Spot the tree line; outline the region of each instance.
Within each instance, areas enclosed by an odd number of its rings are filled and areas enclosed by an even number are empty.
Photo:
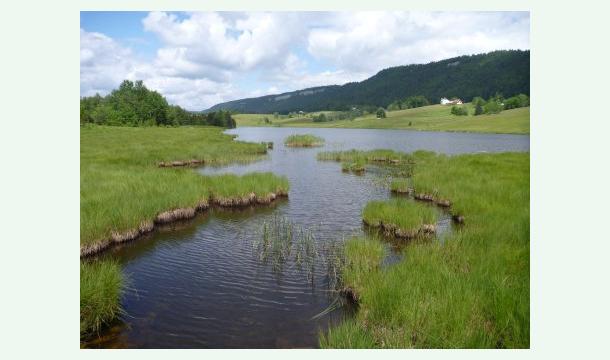
[[[340,86],[336,85],[311,88],[286,93],[232,101],[215,105],[211,110],[228,109],[245,113],[274,113],[287,114],[293,111],[315,112],[328,110],[347,111],[354,107],[362,109],[367,105],[375,109],[380,107],[389,108],[415,106],[420,99],[413,98],[411,105],[402,103],[396,104],[395,100],[409,96],[418,95],[425,97],[430,104],[439,103],[441,97],[471,99],[476,96],[487,98],[498,92],[511,96],[522,93],[530,94],[530,52],[518,50],[502,50],[479,55],[462,56],[426,64],[415,64],[388,68],[363,81],[350,83]]]
[[[119,87],[105,96],[97,94],[90,97],[81,97],[80,102],[80,120],[81,124],[89,123],[114,126],[170,126],[193,125],[206,125],[236,128],[236,123],[229,111],[220,110],[206,113],[190,112],[176,105],[170,105],[162,95],[146,88],[141,80],[133,82],[125,79]]]

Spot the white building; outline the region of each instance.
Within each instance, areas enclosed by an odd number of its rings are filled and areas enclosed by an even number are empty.
[[[463,101],[461,99],[457,98],[453,98],[450,100],[444,97],[442,99],[441,97],[440,103],[443,105],[459,105],[463,104]]]

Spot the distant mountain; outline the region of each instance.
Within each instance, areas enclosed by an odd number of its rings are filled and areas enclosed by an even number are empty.
[[[488,97],[498,92],[507,97],[520,93],[530,94],[530,51],[512,50],[502,50],[479,55],[462,56],[426,64],[415,64],[388,68],[365,80],[346,84],[341,86],[337,85],[317,87],[279,94],[231,101],[214,105],[209,111],[228,109],[246,113],[285,113],[293,111],[345,110],[355,106],[387,106],[393,101],[416,95],[424,95],[431,103],[438,103],[441,97],[456,97],[469,101],[476,96]]]

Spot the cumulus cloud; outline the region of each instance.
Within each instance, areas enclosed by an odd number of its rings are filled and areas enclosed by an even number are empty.
[[[173,13],[151,12],[142,21],[142,30],[155,34],[161,42],[153,60],[136,60],[137,43],[132,50],[103,34],[81,30],[81,95],[104,94],[118,86],[123,79],[142,79],[147,86],[162,93],[170,102],[192,110],[201,110],[220,102],[241,98],[295,90],[308,87],[360,81],[389,66],[429,62],[460,55],[486,52],[498,49],[529,49],[529,14],[510,12],[431,12],[302,12],[298,13],[276,12],[196,12],[179,16]],[[248,91],[239,87],[245,82],[249,82]]]
[[[101,33],[87,32],[82,29],[80,31],[80,75],[81,95],[86,96],[90,96],[96,93],[104,94],[110,89],[114,87],[124,79],[129,77],[134,72],[136,65],[133,60],[133,55],[130,49],[124,48],[111,38]]]
[[[357,13],[339,13],[332,26],[311,30],[308,39],[308,51],[317,58],[325,60],[342,69],[353,71],[374,72],[387,67],[415,63],[424,63],[461,55],[479,53],[500,49],[529,49],[529,13],[478,12],[480,13],[465,12],[432,13],[410,12],[359,12]]]

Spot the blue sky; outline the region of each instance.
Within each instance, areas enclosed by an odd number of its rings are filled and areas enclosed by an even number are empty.
[[[455,56],[486,52],[499,49],[529,49],[529,13],[525,12],[194,12],[81,12],[80,20],[81,54],[81,95],[106,94],[124,79],[141,79],[149,88],[159,91],[171,102],[191,110],[202,110],[220,102],[323,85],[360,81],[387,67],[415,63],[425,63]]]

